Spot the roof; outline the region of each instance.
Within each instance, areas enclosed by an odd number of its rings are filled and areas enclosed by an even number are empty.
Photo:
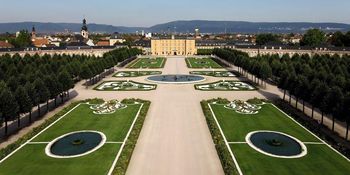
[[[49,44],[49,40],[44,38],[38,38],[33,41],[33,45],[37,47],[43,47],[41,46],[45,45]]]
[[[11,44],[5,41],[0,41],[0,48],[13,48],[15,47]]]
[[[110,46],[110,42],[107,40],[101,40],[97,42],[96,45],[97,46]]]

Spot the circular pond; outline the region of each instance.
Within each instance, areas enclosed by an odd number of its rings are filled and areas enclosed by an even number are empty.
[[[161,75],[151,76],[147,78],[147,80],[156,83],[164,83],[175,84],[179,84],[194,83],[204,81],[205,79],[204,77],[195,75],[184,75],[178,74],[176,75]]]
[[[302,142],[295,138],[289,135],[280,132],[270,131],[256,131],[249,133],[246,137],[246,141],[251,147],[259,152],[269,156],[281,158],[297,158],[305,156],[307,153],[307,148]]]
[[[106,141],[106,137],[103,133],[96,131],[78,131],[76,132],[72,132],[61,136],[55,139],[49,143],[46,147],[45,151],[48,156],[56,158],[72,158],[77,157],[84,156],[93,152],[103,146],[103,145]]]

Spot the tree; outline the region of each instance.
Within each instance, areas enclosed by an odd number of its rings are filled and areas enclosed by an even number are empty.
[[[21,30],[15,40],[9,41],[17,48],[21,48],[30,46],[32,44],[31,41],[31,37],[28,31],[26,30]]]
[[[22,112],[22,114],[30,112],[32,108],[32,104],[31,100],[26,91],[26,90],[23,86],[19,86],[16,91],[15,93],[15,97],[19,107],[18,116],[18,127],[20,127],[20,115]]]
[[[67,71],[63,71],[59,74],[58,79],[60,83],[61,81],[62,87],[62,89],[63,91],[68,93],[68,97],[69,95],[69,90],[74,87],[74,85],[73,81],[71,77],[68,73]],[[63,100],[64,94],[62,94],[61,96],[62,98],[62,102]]]
[[[261,77],[265,83],[265,88],[266,86],[266,80],[272,76],[272,70],[270,66],[265,62],[261,64],[261,68],[260,71]]]
[[[48,76],[45,76],[44,81],[45,79],[45,82],[50,94],[50,99],[54,99],[55,106],[55,108],[57,104],[56,101],[57,97],[62,91],[62,87],[60,86],[62,86],[58,80],[57,76],[54,74],[52,74]],[[47,112],[49,111],[49,107],[47,107]],[[48,102],[47,101],[47,106],[49,106]]]
[[[343,100],[343,94],[340,88],[335,86],[336,87],[332,87],[325,96],[323,101],[323,105],[326,107],[322,110],[327,114],[333,113],[332,118],[332,131],[334,131],[335,115],[333,114],[340,114],[338,113],[342,106]],[[323,124],[323,120],[322,118],[322,122]]]
[[[330,39],[330,44],[331,44],[337,47],[341,47],[345,46],[346,38],[346,37],[342,32],[338,31],[337,33],[336,31]]]
[[[93,75],[88,65],[83,65],[81,70],[80,75],[81,78],[86,80],[86,83],[85,84],[87,89],[88,85],[88,79],[92,79],[91,78]]]
[[[7,124],[9,120],[13,120],[17,114],[19,109],[18,106],[18,105],[14,96],[8,88],[4,88],[1,93],[0,96],[0,105],[2,113],[2,115],[5,121],[5,135],[9,134],[8,133],[8,126]]]
[[[36,91],[39,98],[37,99],[39,99],[39,103],[37,104],[38,106],[38,111],[40,117],[41,110],[40,103],[43,103],[48,101],[50,96],[50,93],[48,89],[44,83],[43,83],[42,79],[38,78],[34,81],[34,87]]]
[[[326,39],[325,34],[324,32],[318,29],[311,29],[307,31],[305,35],[304,33],[303,39],[301,41],[301,45],[307,46],[311,46],[314,47],[325,43]]]
[[[349,133],[350,121],[350,93],[347,93],[344,98],[343,107],[344,115],[347,115],[345,116],[346,126],[346,134],[345,138],[347,141]]]
[[[280,42],[279,38],[277,38],[279,37],[273,34],[258,34],[256,37],[256,44],[259,45],[264,45],[270,43]]]
[[[30,98],[32,106],[34,106],[38,105],[39,101],[39,97],[37,92],[34,87],[30,82],[27,82],[24,87],[25,87],[27,93]],[[31,124],[32,120],[32,110],[30,110],[29,113],[29,121]]]

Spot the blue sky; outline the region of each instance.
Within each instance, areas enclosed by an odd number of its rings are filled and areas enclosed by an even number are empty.
[[[46,22],[80,22],[85,15],[89,23],[93,23],[108,24],[124,26],[143,26],[147,27],[152,25],[175,20],[190,20],[194,19],[217,20],[251,21],[256,22],[335,22],[350,23],[350,0],[249,0],[178,0],[174,1],[160,0],[0,0],[0,22],[21,22],[25,21]]]

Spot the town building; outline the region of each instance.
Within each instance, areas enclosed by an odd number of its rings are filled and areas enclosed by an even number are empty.
[[[15,47],[11,44],[6,40],[7,41],[0,41],[0,48],[13,48]]]
[[[111,35],[109,41],[110,46],[114,46],[118,44],[121,44],[127,41],[121,37],[118,33],[115,33]]]
[[[166,55],[170,56],[175,55],[193,55],[197,54],[196,43],[195,39],[186,37],[184,38],[176,38],[173,34],[171,38],[155,38],[151,39],[151,54],[154,55],[162,55],[166,56]]]

